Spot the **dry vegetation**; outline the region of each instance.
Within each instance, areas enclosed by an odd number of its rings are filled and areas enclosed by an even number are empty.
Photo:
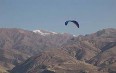
[[[38,33],[35,33],[31,31],[28,31],[20,29],[0,29],[0,65],[8,69],[14,68],[11,71],[11,73],[47,73],[45,72],[52,73],[116,73],[116,29],[110,28],[108,29],[104,29],[92,34],[90,34],[83,36],[81,35],[77,37],[74,37],[70,35],[66,34],[57,34],[53,35],[43,36]],[[2,70],[0,71],[5,71],[4,68],[0,68]]]

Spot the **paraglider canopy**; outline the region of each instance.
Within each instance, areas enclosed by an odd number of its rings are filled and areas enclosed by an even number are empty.
[[[77,21],[73,20],[69,20],[65,22],[65,26],[66,25],[70,22],[73,22],[79,29],[79,23]]]

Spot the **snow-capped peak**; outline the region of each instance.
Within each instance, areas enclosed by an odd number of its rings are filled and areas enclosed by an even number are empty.
[[[34,30],[33,32],[40,34],[44,36],[49,35],[53,35],[58,33],[54,32],[53,32],[41,30]]]

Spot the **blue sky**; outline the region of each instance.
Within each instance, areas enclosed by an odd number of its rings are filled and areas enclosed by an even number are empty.
[[[116,28],[116,0],[0,0],[0,28],[20,28],[28,30],[32,30],[41,29],[58,32],[63,33],[68,33],[78,35],[82,34],[83,35],[92,33],[102,29],[109,28]],[[63,25],[66,20],[73,20],[71,19],[79,21],[80,26],[79,30],[73,23],[71,23],[67,26]]]

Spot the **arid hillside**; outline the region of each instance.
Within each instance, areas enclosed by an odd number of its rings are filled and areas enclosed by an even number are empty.
[[[115,73],[116,71],[116,29],[112,28],[111,28],[100,30],[94,33],[85,35],[80,35],[76,37],[72,35],[68,34],[63,34],[41,30],[30,31],[21,29],[11,28],[1,28],[0,31],[0,60],[1,70],[3,70],[7,72],[6,70],[7,70],[12,73]]]
[[[87,72],[92,73],[101,73],[100,70],[99,72],[97,67],[90,64],[88,64],[82,61],[76,60],[77,59],[73,57],[68,54],[65,50],[59,49],[51,49],[46,51],[45,51],[35,56],[30,58],[23,63],[15,67],[11,72],[12,73],[89,73]]]
[[[2,65],[2,66],[7,68],[8,69],[12,69],[15,65],[19,64],[19,63],[24,61],[30,57],[37,54],[42,51],[47,50],[45,49],[57,48],[59,47],[69,39],[73,37],[72,35],[66,34],[59,34],[61,33],[54,34],[50,32],[44,31],[43,34],[48,33],[50,34],[48,35],[42,35],[42,34],[31,31],[23,30],[24,29],[8,28],[0,28],[0,65]]]

